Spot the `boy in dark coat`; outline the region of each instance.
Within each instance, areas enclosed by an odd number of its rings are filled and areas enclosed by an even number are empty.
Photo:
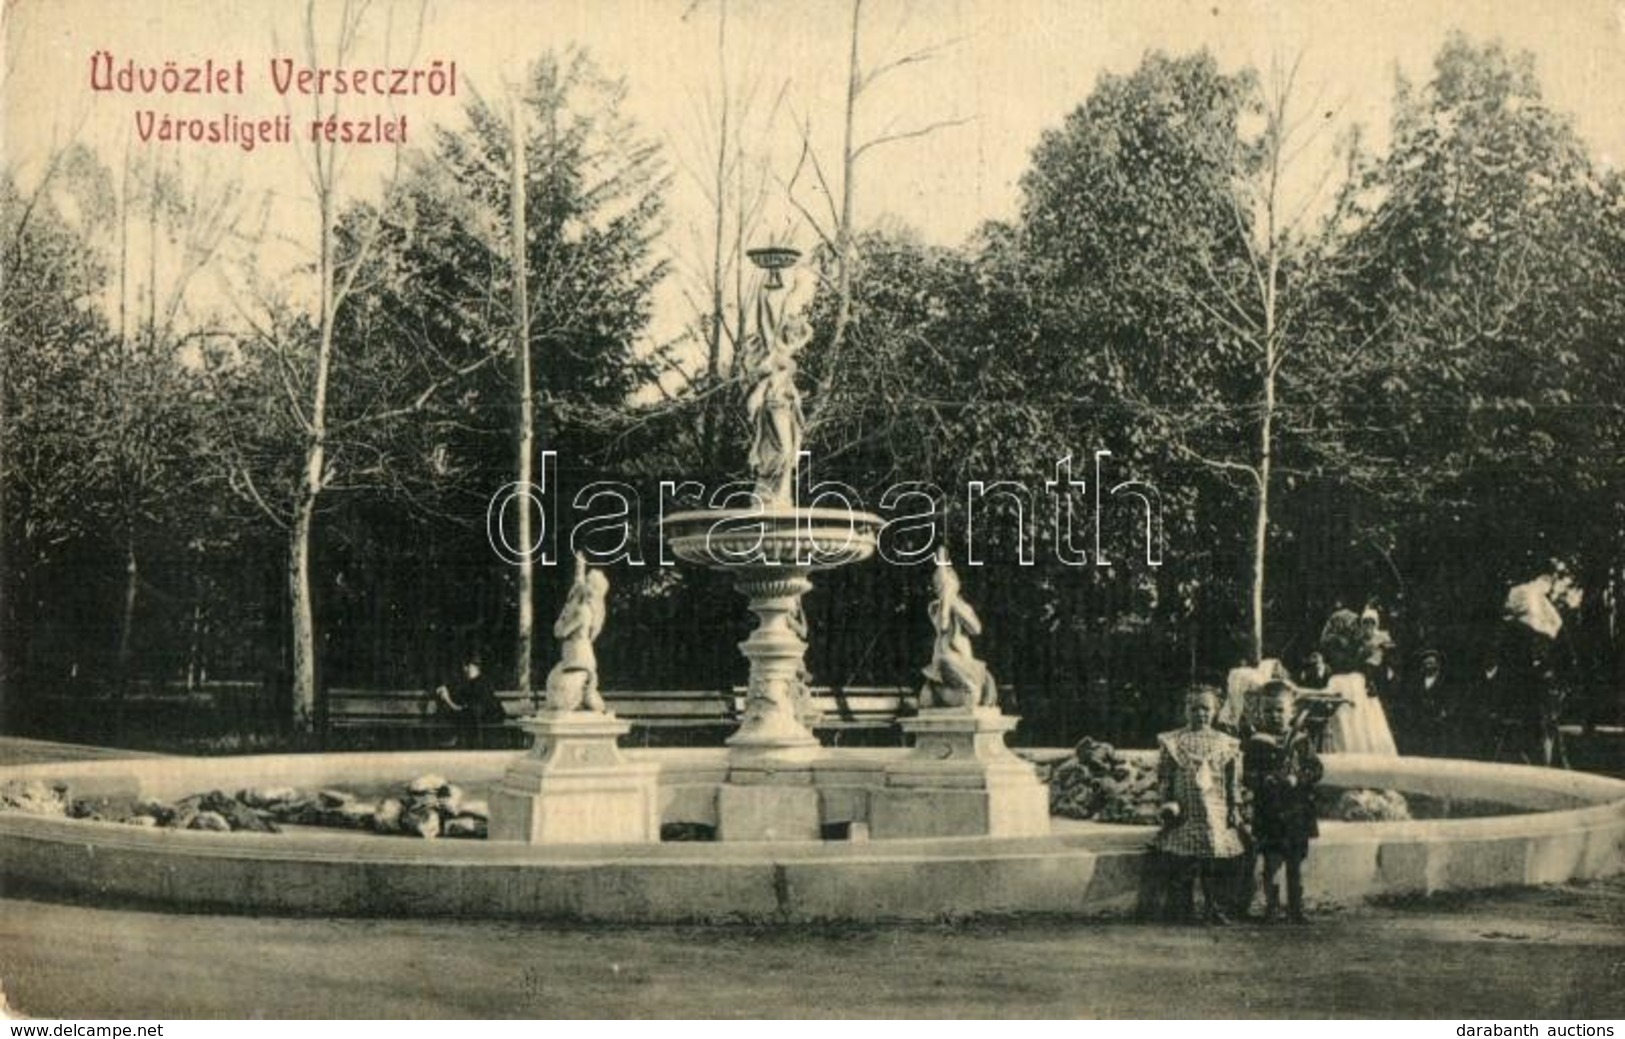
[[[1280,897],[1277,880],[1284,865],[1287,879],[1288,920],[1305,924],[1301,869],[1311,840],[1318,836],[1314,789],[1325,771],[1300,723],[1287,721],[1293,717],[1294,693],[1285,682],[1272,682],[1264,690],[1261,727],[1247,741],[1243,749],[1243,782],[1252,799],[1252,833],[1255,849],[1263,857],[1267,923],[1279,919]]]

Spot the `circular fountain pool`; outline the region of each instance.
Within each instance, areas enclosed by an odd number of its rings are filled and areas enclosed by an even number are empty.
[[[1128,910],[1137,900],[1149,832],[1143,827],[1055,819],[1052,833],[1042,837],[862,840],[863,825],[849,827],[859,840],[540,846],[496,841],[424,841],[344,831],[220,833],[143,828],[100,822],[0,813],[0,881],[9,891],[148,904],[180,910],[294,914],[554,918],[655,922],[741,920],[887,920],[1006,914],[1096,915]],[[1328,755],[1328,785],[1390,788],[1434,798],[1501,803],[1518,814],[1423,821],[1325,824],[1305,870],[1308,897],[1318,903],[1354,902],[1372,896],[1541,884],[1610,875],[1625,869],[1625,780],[1521,766],[1432,759]],[[496,783],[515,758],[514,752],[440,752],[189,759],[167,758],[30,765],[0,770],[0,779],[68,783],[76,797],[174,799],[202,791],[270,785],[371,788],[435,772],[472,787]],[[662,821],[714,824],[718,790],[727,775],[726,750],[627,750],[627,757],[658,764]],[[905,751],[834,749],[817,763],[825,819],[865,822],[866,782]]]

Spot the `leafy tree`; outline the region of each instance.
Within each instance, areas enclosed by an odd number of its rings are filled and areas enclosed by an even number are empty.
[[[1261,107],[1256,80],[1248,72],[1225,77],[1206,54],[1176,59],[1153,53],[1128,77],[1103,76],[1089,99],[1041,139],[1022,185],[1021,242],[1057,377],[1117,416],[1118,438],[1128,439],[1165,482],[1188,486],[1209,501],[1228,489],[1224,477],[1238,476],[1258,492],[1258,468],[1247,446],[1259,421],[1255,316],[1249,308],[1251,206],[1235,192],[1237,183],[1255,176],[1258,152],[1241,144],[1241,124]],[[1176,544],[1214,544],[1175,525]]]
[[[32,655],[31,638],[42,600],[34,579],[88,530],[80,489],[70,474],[82,469],[83,450],[75,435],[78,414],[70,399],[83,378],[82,360],[107,333],[94,302],[105,282],[105,269],[85,239],[63,217],[52,195],[50,171],[32,192],[22,193],[9,169],[0,180],[0,223],[4,276],[0,281],[0,528],[0,579],[4,580],[3,611],[7,687],[11,687]]]
[[[117,615],[116,663],[121,679],[130,666],[139,590],[149,584],[138,563],[144,547],[185,539],[201,495],[195,463],[199,382],[182,362],[175,324],[198,253],[211,252],[221,237],[217,220],[208,233],[178,196],[176,176],[149,164],[150,181],[142,203],[153,238],[149,256],[183,238],[186,246],[179,274],[159,281],[153,259],[144,288],[149,317],[139,335],[115,335],[103,313],[103,296],[116,272],[121,291],[130,278],[120,227],[131,214],[105,166],[84,147],[72,146],[58,156],[30,199],[22,199],[8,181],[7,369],[15,374],[8,385],[7,474],[27,547],[18,560],[23,570],[53,562],[45,546],[79,544],[85,552],[81,574],[119,570],[123,576],[122,606]]]
[[[1170,688],[1187,674],[1174,647],[1149,648],[1171,630],[1183,634],[1181,599],[1159,593],[1160,576],[1130,559],[1143,550],[1144,515],[1137,507],[1105,509],[1102,542],[1115,567],[1094,566],[1093,447],[1118,446],[1111,409],[1076,389],[1074,361],[1048,338],[1015,229],[994,223],[961,248],[930,247],[908,230],[894,228],[858,236],[852,318],[842,359],[835,364],[827,348],[838,311],[834,295],[817,296],[812,315],[816,334],[805,355],[806,383],[830,386],[820,406],[824,419],[808,439],[815,479],[848,481],[873,508],[887,488],[902,483],[929,485],[939,491],[941,530],[957,563],[968,564],[973,549],[964,540],[971,531],[977,565],[964,571],[973,599],[991,615],[1023,619],[1021,625],[1001,625],[985,648],[1030,738],[1066,741],[1085,729],[1116,738],[1138,736],[1133,708],[1140,690]],[[867,679],[912,684],[929,634],[921,628],[930,584],[919,568],[882,566],[838,571],[821,578],[815,602],[872,601],[890,607],[854,631],[838,609],[813,608],[814,672],[836,682],[859,669]],[[1071,458],[1072,478],[1091,482],[1090,494],[1071,491],[1070,517],[1058,511],[1050,483],[1065,458]],[[1133,459],[1112,459],[1107,470],[1145,472]],[[889,505],[913,510],[919,501]]]
[[[1225,75],[1202,53],[1176,58],[1153,53],[1130,76],[1104,76],[1087,102],[1041,140],[1023,184],[1025,245],[1051,333],[1075,353],[1079,382],[1124,405],[1130,435],[1155,468],[1208,502],[1205,520],[1177,505],[1173,515],[1193,521],[1183,536],[1248,561],[1248,656],[1256,660],[1272,648],[1266,634],[1271,546],[1282,534],[1275,516],[1281,491],[1334,472],[1372,482],[1384,471],[1384,457],[1364,450],[1324,404],[1330,387],[1374,370],[1378,362],[1328,301],[1371,256],[1343,250],[1341,238],[1356,200],[1342,157],[1352,153],[1353,138],[1336,143],[1318,169],[1304,158],[1318,131],[1320,112],[1308,127],[1295,99],[1296,66],[1277,70],[1264,82],[1251,70]],[[1253,504],[1246,538],[1222,513],[1238,488]]]
[[[82,231],[116,278],[116,339],[104,344],[87,365],[78,434],[87,444],[89,469],[78,477],[93,498],[102,536],[119,547],[125,579],[116,658],[121,679],[130,668],[141,588],[146,584],[139,544],[154,530],[174,538],[201,509],[199,401],[204,388],[197,376],[195,343],[219,333],[188,310],[189,292],[197,275],[217,259],[236,235],[245,210],[237,181],[215,182],[206,167],[189,176],[179,163],[152,154],[139,159],[127,150],[118,180],[87,151],[75,150],[62,175],[74,194]],[[131,228],[142,222],[145,241],[131,242]]]
[[[486,501],[497,488],[515,479],[512,458],[524,399],[534,394],[541,447],[558,453],[562,470],[549,480],[549,497],[568,503],[591,472],[635,460],[649,430],[640,425],[632,397],[659,377],[666,361],[641,343],[650,315],[650,294],[666,267],[654,258],[653,241],[663,225],[663,195],[669,178],[656,148],[620,113],[624,87],[600,74],[585,53],[546,56],[532,65],[519,93],[526,293],[516,296],[510,225],[513,214],[514,120],[510,109],[477,97],[468,105],[466,130],[441,130],[431,150],[411,156],[400,183],[380,211],[385,238],[370,262],[364,297],[351,314],[353,335],[404,365],[427,364],[458,376],[456,392],[422,400],[411,409],[411,424],[423,439],[414,450],[428,453],[450,481],[438,499],[446,512],[484,520]],[[516,297],[526,299],[526,348],[533,387],[521,386],[514,336]]]
[[[1400,550],[1400,569],[1417,579],[1433,616],[1467,615],[1492,622],[1505,589],[1560,559],[1580,569],[1593,604],[1606,599],[1622,560],[1618,501],[1625,484],[1625,405],[1618,282],[1622,201],[1619,176],[1598,171],[1567,120],[1544,102],[1531,57],[1455,36],[1444,45],[1425,86],[1398,85],[1391,151],[1365,173],[1350,249],[1383,258],[1366,266],[1341,300],[1387,368],[1383,376],[1350,381],[1346,407],[1364,411],[1371,438],[1393,457],[1395,478],[1424,481],[1435,493],[1385,520]]]

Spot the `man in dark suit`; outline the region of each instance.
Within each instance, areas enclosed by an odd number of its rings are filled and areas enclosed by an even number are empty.
[[[1429,648],[1420,655],[1417,668],[1403,684],[1400,703],[1395,705],[1403,721],[1400,732],[1396,733],[1402,751],[1441,756],[1451,756],[1457,753],[1463,737],[1456,686],[1446,677],[1442,653]]]

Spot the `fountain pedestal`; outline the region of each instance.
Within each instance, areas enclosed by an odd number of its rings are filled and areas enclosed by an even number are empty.
[[[621,753],[616,739],[630,730],[630,723],[597,711],[543,711],[520,724],[536,737],[532,752],[511,767],[490,797],[490,839],[538,844],[658,842],[661,837],[657,764],[628,761]]]
[[[807,643],[794,620],[803,596],[812,588],[811,573],[865,560],[874,552],[882,521],[870,513],[779,506],[758,509],[685,512],[664,518],[665,535],[680,559],[732,574],[736,589],[747,598],[758,625],[738,648],[749,663],[748,691],[740,727],[729,739],[728,776],[717,795],[718,838],[725,841],[816,840],[822,835],[820,795],[814,781],[814,764],[824,756],[820,743],[798,715]]]
[[[820,756],[820,743],[797,716],[798,688],[803,679],[806,643],[791,622],[803,596],[812,586],[806,567],[783,565],[738,573],[735,588],[746,597],[759,623],[739,648],[750,664],[746,701],[739,729],[726,742],[730,748],[728,780],[718,791],[718,838],[725,841],[818,840],[821,835],[820,800],[813,782],[812,762]]]
[[[726,741],[732,750],[730,764],[744,769],[762,768],[775,769],[791,763],[811,763],[821,744],[796,715],[797,689],[802,681],[807,644],[790,623],[803,595],[812,588],[808,568],[787,565],[740,573],[734,587],[749,599],[749,609],[758,617],[758,625],[738,648],[750,663],[747,693],[739,729]]]
[[[898,724],[916,740],[908,757],[886,768],[885,786],[870,795],[870,831],[874,839],[989,836],[996,837],[1039,836],[1049,834],[1048,794],[1032,766],[1009,750],[1004,740],[1019,720],[992,707],[925,709]]]

